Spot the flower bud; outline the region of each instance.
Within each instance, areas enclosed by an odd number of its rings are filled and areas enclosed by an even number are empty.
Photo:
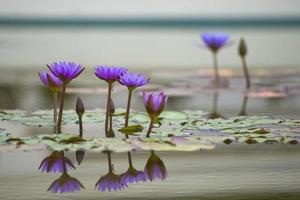
[[[242,38],[240,39],[239,48],[239,55],[242,57],[246,56],[247,52],[247,48],[245,40]]]
[[[84,105],[80,97],[78,97],[76,103],[76,111],[77,115],[82,116],[84,114],[85,110]]]

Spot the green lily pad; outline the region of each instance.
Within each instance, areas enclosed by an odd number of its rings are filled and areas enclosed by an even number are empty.
[[[144,128],[142,127],[144,126],[138,125],[133,125],[125,127],[124,127],[118,130],[121,132],[121,133],[129,135],[137,135],[134,133],[141,132],[142,132]]]

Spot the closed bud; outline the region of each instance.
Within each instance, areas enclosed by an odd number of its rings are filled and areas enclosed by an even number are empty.
[[[239,55],[242,57],[246,56],[247,52],[247,48],[245,40],[242,38],[240,39],[239,48]]]
[[[76,111],[77,115],[79,115],[80,116],[84,114],[85,110],[84,105],[80,97],[78,97],[76,103]]]

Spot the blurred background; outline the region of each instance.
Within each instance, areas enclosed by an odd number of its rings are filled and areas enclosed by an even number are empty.
[[[54,61],[65,60],[71,60],[82,64],[87,68],[83,74],[71,83],[70,87],[80,87],[97,88],[93,90],[83,90],[89,108],[104,107],[105,101],[95,95],[104,93],[98,86],[105,86],[103,82],[98,80],[93,74],[93,67],[100,64],[109,65],[125,66],[132,70],[143,72],[152,78],[152,83],[165,85],[180,79],[189,80],[191,76],[212,76],[212,58],[209,51],[198,47],[202,42],[199,36],[200,32],[217,31],[226,32],[231,35],[233,43],[230,47],[223,49],[219,55],[219,60],[222,76],[237,77],[242,75],[241,62],[237,54],[237,47],[240,37],[245,37],[249,50],[248,62],[251,74],[260,76],[275,73],[277,82],[282,74],[292,75],[295,80],[299,76],[300,22],[300,0],[213,0],[209,1],[199,0],[90,0],[83,1],[75,0],[26,0],[0,0],[0,108],[19,108],[29,110],[51,107],[51,101],[50,92],[39,83],[37,72],[45,69],[46,64]],[[185,104],[186,100],[174,103],[170,108],[179,109],[187,109],[194,108],[206,110],[211,105],[212,95],[204,100],[196,98],[193,103]],[[122,103],[127,97],[125,92],[116,100],[118,106],[125,107]],[[225,108],[236,103],[230,99],[230,94],[222,101],[230,103]],[[77,95],[70,95],[71,102]],[[293,100],[291,110],[296,109]],[[65,105],[73,109],[73,103]],[[163,88],[159,85],[153,88]],[[280,104],[275,103],[275,108]]]

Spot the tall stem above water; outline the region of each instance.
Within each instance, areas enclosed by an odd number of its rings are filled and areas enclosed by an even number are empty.
[[[59,111],[57,125],[57,133],[60,134],[61,132],[62,114],[63,115],[64,100],[66,88],[66,84],[64,83],[63,82],[62,91],[60,103],[60,106]]]
[[[105,125],[105,135],[106,137],[110,137],[108,126],[109,124],[109,108],[111,96],[112,84],[113,83],[108,83],[108,90],[107,103],[106,110]]]
[[[150,133],[151,133],[153,127],[154,119],[151,119],[150,122],[149,126],[146,137],[149,138],[150,137]]]
[[[128,88],[128,97],[127,106],[125,120],[125,127],[127,127],[129,122],[129,118],[130,110],[132,95],[133,90],[132,88]],[[124,135],[126,136],[124,137],[129,138],[127,134]]]
[[[219,71],[218,67],[217,52],[213,52],[213,56],[214,72],[214,83],[216,87],[219,87],[220,83]]]
[[[53,108],[53,120],[54,124],[53,131],[56,135],[57,131],[57,123],[56,125],[57,121],[57,98],[58,94],[59,93],[55,92],[53,94],[53,103],[52,101],[53,105],[52,104]]]

